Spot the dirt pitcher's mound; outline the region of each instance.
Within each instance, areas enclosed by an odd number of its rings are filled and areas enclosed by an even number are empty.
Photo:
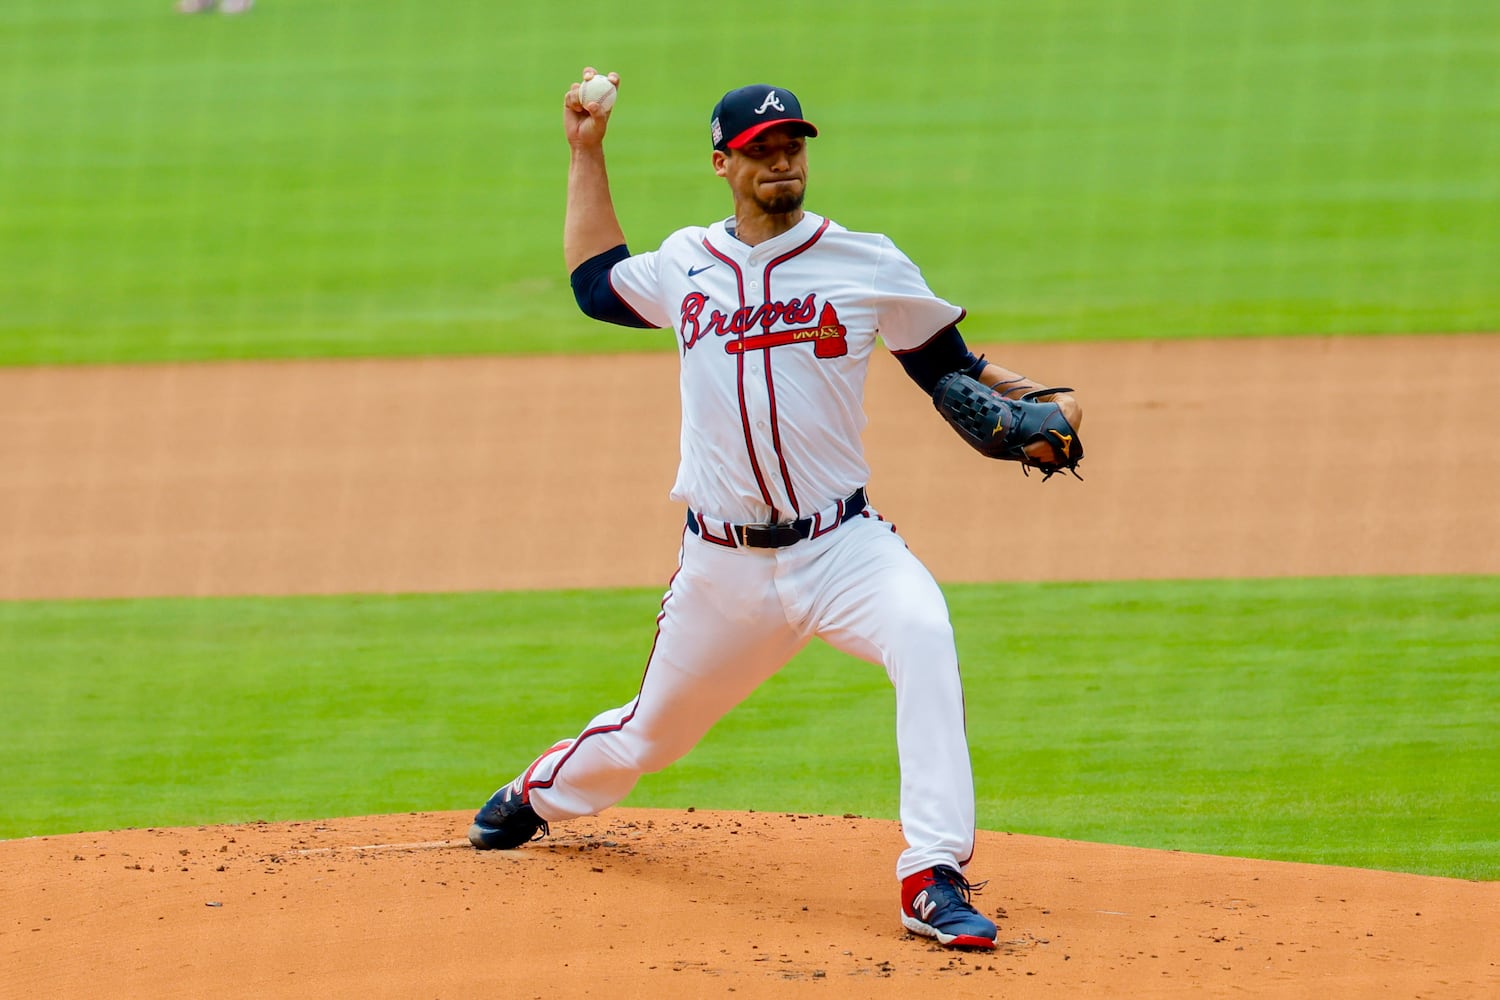
[[[943,997],[1161,997],[1165,996],[1482,997],[1500,988],[1500,884],[1132,849],[983,832],[972,876],[991,880],[975,902],[999,921],[1001,947],[994,953],[951,953],[901,930],[892,865],[902,843],[896,823],[849,817],[616,809],[600,818],[570,822],[553,837],[515,852],[475,852],[463,839],[468,812],[55,836],[0,843],[0,951],[6,996],[216,997],[309,996],[454,997],[908,997],[937,989]]]

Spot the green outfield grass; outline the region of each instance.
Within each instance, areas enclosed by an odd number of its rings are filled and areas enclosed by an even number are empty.
[[[937,292],[967,307],[976,341],[1500,329],[1500,5],[1470,1],[1206,4],[1190,0],[1056,0],[1052,2],[810,3],[772,14],[676,0],[549,5],[409,0],[265,0],[247,17],[177,17],[169,0],[9,0],[0,7],[0,363],[668,348],[666,338],[607,329],[577,316],[562,269],[560,239],[565,153],[559,128],[561,93],[586,60],[626,76],[610,149],[619,210],[636,249],[649,249],[671,229],[727,215],[727,194],[708,168],[707,111],[724,89],[760,78],[794,87],[823,131],[814,148],[810,206],[854,228],[887,231],[920,263]]]
[[[1453,578],[958,586],[948,588],[963,657],[982,827],[1128,844],[1499,879],[1500,680],[1493,643],[1500,630],[1500,578]],[[0,802],[0,837],[136,826],[320,817],[418,809],[472,809],[543,747],[636,693],[660,593],[629,591],[424,596],[0,603]],[[881,671],[817,644],[731,715],[685,760],[641,782],[629,805],[897,815],[892,696]]]

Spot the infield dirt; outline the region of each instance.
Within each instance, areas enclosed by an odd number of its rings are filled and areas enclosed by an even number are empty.
[[[1000,921],[1002,948],[988,955],[945,952],[900,930],[891,864],[902,842],[896,824],[871,819],[614,809],[516,853],[478,853],[461,841],[469,812],[73,835],[0,842],[0,996],[895,996],[930,990],[956,997],[1272,996],[1477,998],[1500,995],[1500,884],[1069,843],[983,831],[973,876],[991,881],[977,902]],[[674,358],[642,354],[601,359],[463,359],[0,370],[0,599],[661,585],[673,569],[682,513],[666,499],[677,448]],[[1086,404],[1084,482],[1035,482],[969,454],[888,358],[875,361],[868,397],[872,497],[942,581],[1500,572],[1500,336],[1452,336],[1001,347],[987,353],[1013,369],[1077,385]],[[496,761],[497,784],[524,762]],[[582,384],[598,393],[588,408],[576,405]]]

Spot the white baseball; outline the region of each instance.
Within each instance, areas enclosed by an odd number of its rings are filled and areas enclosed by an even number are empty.
[[[593,77],[581,84],[579,91],[579,100],[585,107],[594,102],[598,102],[602,112],[609,112],[615,102],[617,95],[617,89],[607,76],[601,74]]]

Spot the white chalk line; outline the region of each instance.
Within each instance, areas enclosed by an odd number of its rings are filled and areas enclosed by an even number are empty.
[[[403,843],[360,845],[288,850],[280,853],[303,856],[349,852],[414,851],[459,848],[472,848],[468,839]]]

